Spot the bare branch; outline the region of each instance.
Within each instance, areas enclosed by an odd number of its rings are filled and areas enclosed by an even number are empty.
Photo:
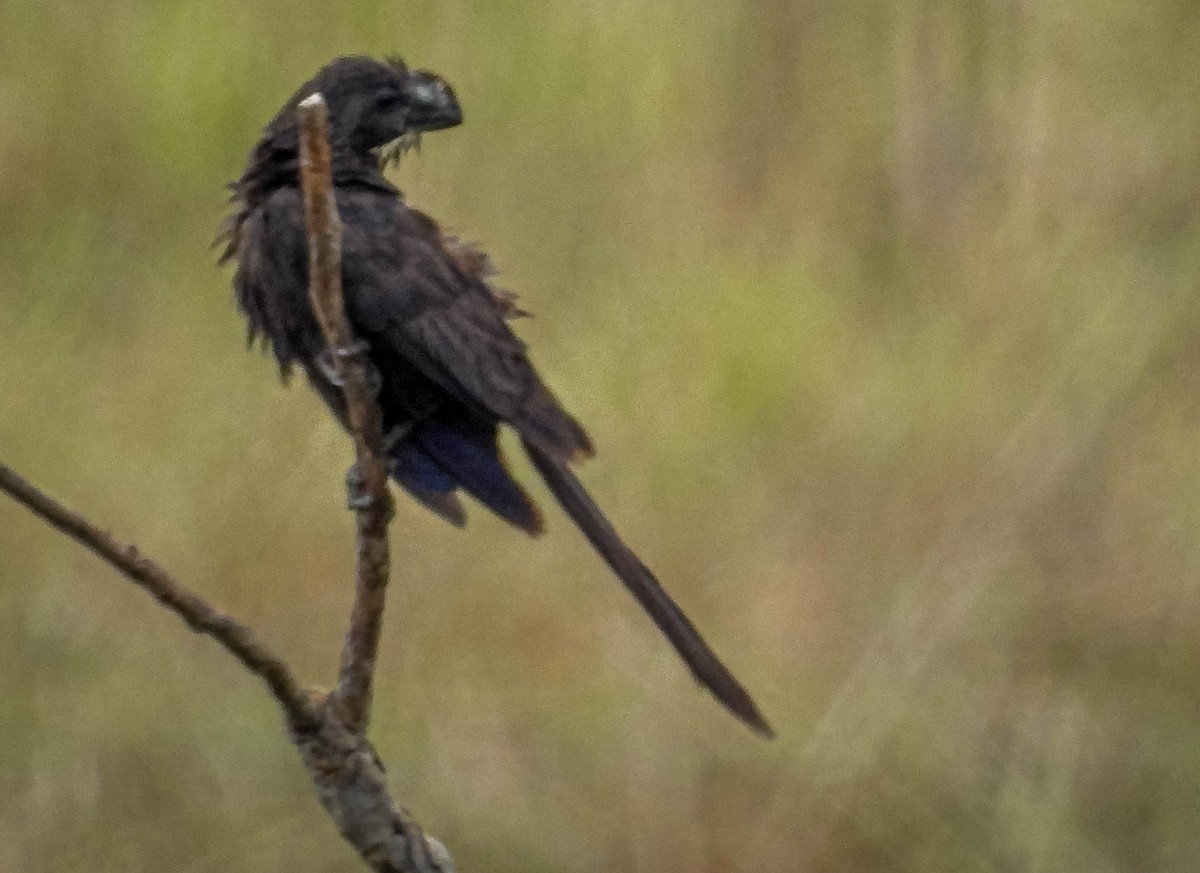
[[[335,716],[324,719],[317,732],[293,738],[316,789],[318,798],[347,842],[355,848],[368,866],[379,873],[454,873],[455,868],[448,852],[440,842],[426,835],[412,817],[394,802],[389,792],[383,767],[377,754],[365,737],[349,732]]]
[[[335,713],[350,731],[364,735],[369,718],[374,675],[390,566],[387,526],[392,513],[383,448],[382,415],[370,388],[370,367],[346,317],[341,286],[341,224],[337,211],[332,179],[327,110],[323,97],[315,93],[299,105],[301,173],[309,238],[310,299],[327,341],[346,404],[347,417],[355,445],[357,478],[363,494],[356,500],[358,555],[354,604],[341,658],[337,688],[330,699]]]
[[[348,421],[355,445],[357,486],[362,492],[351,499],[357,511],[358,556],[354,604],[340,662],[338,686],[327,701],[327,714],[318,732],[294,738],[322,803],[348,841],[372,868],[383,873],[452,873],[452,860],[440,843],[425,836],[417,823],[390,799],[381,763],[365,736],[370,713],[372,689],[390,566],[387,529],[392,513],[383,448],[382,415],[370,386],[371,367],[347,320],[341,286],[341,228],[333,187],[326,104],[321,94],[314,94],[299,104],[301,169],[309,247],[310,299],[328,344],[336,377],[343,390]]]
[[[77,513],[63,506],[5,465],[0,464],[0,488],[37,515],[105,560],[182,618],[193,631],[210,636],[230,652],[249,670],[263,679],[285,712],[294,731],[311,730],[321,718],[312,699],[303,689],[282,659],[261,642],[250,628],[217,609],[175,579],[153,560],[142,555],[134,544],[124,544]]]
[[[92,550],[182,618],[194,631],[212,636],[252,672],[262,678],[286,713],[292,743],[297,747],[322,805],[363,860],[377,873],[454,873],[453,862],[442,844],[424,834],[418,824],[391,798],[381,762],[365,735],[389,569],[387,526],[391,518],[380,409],[369,389],[371,369],[347,322],[341,290],[340,227],[333,191],[325,104],[318,94],[301,103],[303,182],[310,249],[310,296],[330,348],[333,367],[344,392],[348,419],[355,443],[360,493],[351,502],[357,507],[358,550],[355,601],[341,659],[337,691],[327,696],[300,686],[287,664],[258,640],[252,630],[203,600],[130,544],[124,544],[77,513],[67,509],[6,466],[0,463],[0,488],[60,531]]]
[[[286,714],[293,743],[298,749],[321,802],[343,835],[372,869],[382,873],[453,873],[454,866],[448,853],[440,843],[424,834],[418,824],[391,798],[377,754],[362,734],[349,729],[316,692],[303,690],[286,664],[257,638],[251,629],[217,609],[173,578],[167,571],[130,544],[124,544],[77,513],[65,507],[0,462],[0,489],[57,529],[94,552],[182,618],[194,631],[211,636],[252,672],[263,679]]]

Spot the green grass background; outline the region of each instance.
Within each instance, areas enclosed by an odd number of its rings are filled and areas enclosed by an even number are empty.
[[[396,792],[467,871],[1193,871],[1200,867],[1200,84],[1200,7],[1188,0],[845,2],[196,2],[9,0],[0,15],[0,458],[154,556],[196,589],[252,624],[314,683],[330,683],[351,594],[352,522],[342,503],[349,444],[302,385],[280,388],[269,360],[245,350],[228,283],[209,250],[226,194],[261,126],[303,79],[336,53],[397,51],[451,80],[466,110],[464,127],[430,136],[397,177],[413,202],[487,248],[535,318],[520,325],[548,379],[591,429],[600,453],[582,477],[756,695],[780,734],[761,743],[704,696],[560,513],[545,538],[531,543],[477,509],[462,533],[402,500],[393,532],[395,566],[373,733]],[[228,658],[81,549],[0,499],[0,871],[352,871],[360,866],[318,807],[269,697]]]

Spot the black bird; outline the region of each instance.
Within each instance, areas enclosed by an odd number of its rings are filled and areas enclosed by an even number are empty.
[[[430,72],[410,70],[401,60],[347,57],[333,60],[300,88],[266,127],[240,178],[231,184],[235,213],[227,219],[218,241],[228,243],[220,262],[237,261],[233,282],[237,300],[248,321],[249,339],[269,342],[284,377],[299,363],[314,388],[345,425],[342,393],[324,367],[326,343],[309,304],[306,226],[299,177],[297,103],[317,91],[327,100],[336,202],[343,225],[342,257],[343,289],[348,317],[379,377],[379,395],[394,480],[418,501],[459,527],[467,518],[458,492],[464,491],[514,526],[534,536],[543,530],[543,516],[528,494],[510,475],[497,443],[498,425],[512,426],[551,492],[681,655],[696,678],[738,717],[763,735],[772,731],[744,688],[722,664],[644,564],[622,540],[567,465],[593,455],[590,438],[544,384],[507,321],[521,314],[513,296],[490,283],[491,266],[485,254],[444,234],[434,220],[409,206],[381,171],[400,145],[424,132],[458,125],[463,116],[451,86]]]

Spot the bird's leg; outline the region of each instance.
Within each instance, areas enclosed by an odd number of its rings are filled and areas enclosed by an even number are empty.
[[[413,429],[416,423],[415,421],[409,421],[392,427],[384,436],[384,449],[389,458],[393,456],[396,448],[400,445]]]
[[[356,464],[351,464],[347,471],[345,479],[348,496],[347,507],[352,510],[357,510],[369,507],[372,501],[371,495],[366,492],[365,484]],[[408,422],[394,427],[385,434],[383,447],[389,474],[394,467],[393,455],[396,448],[413,429],[415,422]]]
[[[377,398],[380,395],[383,388],[382,377],[377,368],[368,361],[365,369],[368,392]]]

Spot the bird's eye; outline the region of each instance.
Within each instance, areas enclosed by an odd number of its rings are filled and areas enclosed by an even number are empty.
[[[386,89],[377,93],[375,97],[375,101],[378,108],[383,109],[389,109],[398,106],[402,100],[402,96],[398,90],[390,89]]]

